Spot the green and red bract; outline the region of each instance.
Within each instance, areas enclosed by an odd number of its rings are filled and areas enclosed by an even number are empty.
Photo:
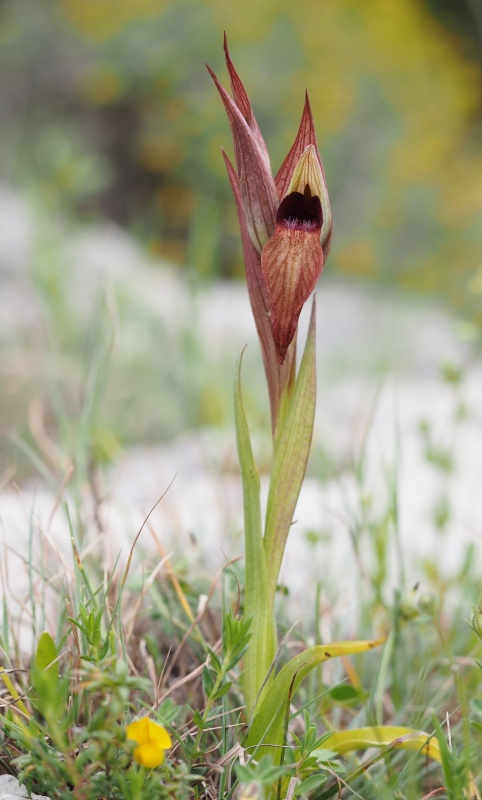
[[[232,63],[225,38],[224,46],[233,97],[222,86],[213,72],[209,70],[221,97],[229,120],[234,144],[235,166],[224,156],[237,207],[242,239],[249,295],[261,345],[269,391],[273,428],[275,432],[282,396],[293,385],[297,326],[302,307],[312,292],[320,275],[330,247],[332,227],[331,213],[324,171],[316,142],[313,119],[307,93],[298,134],[276,177],[272,174],[268,152],[244,87]]]

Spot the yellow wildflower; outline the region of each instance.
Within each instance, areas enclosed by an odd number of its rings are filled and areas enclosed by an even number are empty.
[[[134,758],[141,765],[150,769],[157,767],[163,762],[165,750],[169,749],[172,744],[171,738],[165,728],[146,717],[130,723],[126,728],[127,738],[136,742],[138,746],[134,749]]]

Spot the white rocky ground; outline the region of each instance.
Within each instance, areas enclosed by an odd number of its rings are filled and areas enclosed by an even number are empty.
[[[14,776],[8,775],[0,775],[0,800],[22,800],[29,797],[27,790],[22,786],[19,785],[17,780]],[[49,800],[47,796],[42,796],[34,793],[30,795],[31,800]]]
[[[376,522],[386,512],[394,485],[398,496],[398,536],[403,552],[408,585],[422,578],[421,560],[431,558],[448,574],[457,571],[470,542],[476,546],[473,557],[480,563],[482,522],[481,370],[469,345],[461,340],[455,320],[444,309],[400,296],[396,291],[369,290],[358,285],[331,281],[328,266],[318,289],[317,319],[319,386],[313,465],[302,491],[281,577],[290,589],[289,614],[295,618],[313,607],[316,583],[320,580],[341,630],[348,625],[356,606],[360,573],[373,563],[371,544],[366,529],[356,554],[356,532],[363,517]],[[134,569],[151,569],[157,557],[156,535],[165,551],[199,565],[212,577],[227,559],[242,553],[241,493],[235,466],[234,433],[208,430],[184,434],[167,445],[134,448],[120,457],[102,479],[102,504],[98,510],[99,544],[109,565],[121,550],[124,563],[144,516],[176,477],[142,534],[137,551],[152,554],[136,560]],[[88,311],[100,284],[132,297],[144,313],[161,317],[173,348],[181,330],[194,325],[199,344],[215,358],[232,365],[245,342],[254,355],[257,345],[245,289],[243,285],[221,284],[200,290],[194,298],[181,276],[164,265],[152,263],[126,234],[109,226],[75,233],[59,245],[70,274],[65,301],[74,314]],[[5,464],[5,484],[0,494],[1,535],[3,539],[1,573],[10,611],[27,595],[29,539],[36,554],[35,569],[44,558],[50,572],[71,570],[70,536],[64,511],[56,505],[55,493],[40,480],[14,487]],[[21,333],[40,322],[43,311],[30,279],[29,269],[38,231],[34,215],[15,192],[4,186],[0,192],[0,340],[13,348]],[[454,471],[448,474],[426,459],[418,426],[423,419],[429,423],[434,447],[453,453]],[[457,390],[440,380],[439,366],[445,359],[465,367],[463,387]],[[39,584],[33,575],[34,596],[24,604],[21,627],[27,640],[33,606],[38,612]],[[336,476],[322,481],[316,476],[320,450],[327,452],[337,468]],[[400,579],[393,525],[389,526],[391,585],[396,586]],[[451,513],[442,532],[434,525],[434,512],[446,499]],[[462,399],[468,410],[466,417],[455,422],[456,410]],[[363,476],[358,483],[351,465],[361,458]],[[249,382],[257,364],[255,356],[246,373]],[[130,346],[127,334],[121,346]]]

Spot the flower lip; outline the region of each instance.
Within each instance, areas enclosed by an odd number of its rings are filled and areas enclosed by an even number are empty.
[[[323,213],[319,196],[311,196],[310,187],[306,185],[304,194],[294,190],[283,199],[278,209],[276,219],[276,224],[291,230],[299,230],[307,232],[320,231],[323,221]]]

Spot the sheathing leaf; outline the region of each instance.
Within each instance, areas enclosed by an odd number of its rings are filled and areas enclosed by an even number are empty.
[[[269,490],[266,519],[264,543],[270,603],[273,603],[287,537],[289,533],[305,472],[310,450],[314,420],[316,397],[316,373],[315,350],[316,328],[316,307],[314,299],[306,344],[299,372],[291,398],[287,404],[284,418],[280,418]]]
[[[275,632],[272,608],[268,601],[265,557],[263,543],[260,498],[260,482],[253,455],[248,427],[242,401],[240,379],[241,359],[240,359],[235,382],[234,395],[235,418],[238,454],[243,488],[246,563],[245,594],[245,617],[251,620],[251,637],[244,659],[244,691],[248,714],[250,714],[267,675],[275,652]]]
[[[257,760],[266,754],[271,754],[275,763],[279,763],[284,730],[284,721],[293,695],[303,679],[317,666],[334,657],[354,654],[371,650],[383,643],[384,639],[377,640],[336,642],[325,645],[320,645],[307,649],[289,661],[281,670],[272,683],[258,707],[243,746],[248,749],[251,756],[255,754]]]
[[[401,726],[373,726],[334,732],[324,743],[328,749],[341,754],[355,750],[376,747],[380,748],[389,747],[394,747],[418,752],[439,762],[441,761],[441,753],[439,743],[435,737],[421,731]]]

